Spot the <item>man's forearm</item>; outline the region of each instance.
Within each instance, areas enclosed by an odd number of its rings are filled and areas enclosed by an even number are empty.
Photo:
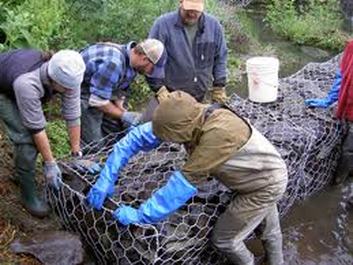
[[[78,153],[80,150],[80,135],[81,127],[80,125],[76,125],[74,126],[68,127],[68,131],[69,135],[71,149],[72,153]]]
[[[32,135],[36,146],[39,152],[42,156],[44,161],[49,162],[53,162],[54,160],[54,158],[52,154],[48,138],[45,130],[43,130],[40,132]]]
[[[118,107],[114,104],[111,102],[110,102],[107,104],[96,108],[100,109],[99,110],[113,118],[117,119],[121,118],[122,115],[124,111],[125,110]]]

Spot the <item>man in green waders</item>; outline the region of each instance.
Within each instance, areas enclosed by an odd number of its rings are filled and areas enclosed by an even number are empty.
[[[36,161],[38,151],[42,156],[44,163],[43,171],[47,181],[53,188],[58,188],[61,182],[61,172],[53,156],[45,129],[46,121],[41,104],[51,99],[54,94],[60,94],[62,101],[62,114],[67,123],[71,146],[72,155],[75,157],[73,165],[79,168],[91,171],[98,170],[98,165],[92,162],[79,159],[80,155],[80,85],[83,79],[85,64],[80,54],[71,50],[62,50],[53,55],[30,49],[19,49],[0,54],[0,120],[3,124],[7,134],[14,146],[15,158],[15,180],[19,183],[21,191],[21,203],[28,212],[37,217],[45,217],[49,212],[49,208],[46,202],[39,197],[36,191],[35,177]]]
[[[118,222],[124,225],[135,224],[146,224],[155,223],[165,219],[199,192],[196,186],[210,173],[232,190],[236,191],[237,195],[229,205],[224,213],[220,215],[213,231],[212,240],[216,247],[224,253],[233,264],[244,265],[254,265],[254,256],[245,246],[244,241],[259,225],[263,224],[263,232],[261,238],[264,243],[268,264],[275,265],[283,265],[282,238],[276,202],[280,199],[285,191],[287,183],[287,169],[284,161],[271,143],[250,124],[242,118],[228,109],[219,105],[205,105],[197,102],[193,97],[182,91],[177,91],[170,93],[162,89],[158,94],[159,105],[153,115],[152,122],[146,123],[133,129],[115,145],[97,181],[88,194],[87,201],[93,207],[100,210],[106,197],[111,196],[120,171],[132,156],[142,150],[146,151],[157,147],[163,141],[185,144],[189,156],[182,168],[173,172],[167,184],[158,190],[137,209],[125,205],[121,206],[114,211],[114,216]]]

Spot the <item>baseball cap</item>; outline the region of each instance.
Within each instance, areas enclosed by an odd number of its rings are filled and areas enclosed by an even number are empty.
[[[167,57],[166,53],[165,48],[162,42],[156,39],[147,39],[140,43],[140,45],[144,52],[147,57],[154,65],[152,73],[148,75],[148,77],[157,78],[164,78],[164,66],[166,62]]]
[[[84,76],[85,68],[85,64],[82,57],[78,52],[71,50],[61,50],[53,55],[51,59],[49,60],[48,65],[48,73],[49,77],[60,85],[68,89],[79,89]]]
[[[188,10],[194,10],[199,12],[203,12],[204,8],[204,0],[183,0],[182,4],[181,4],[183,9]]]

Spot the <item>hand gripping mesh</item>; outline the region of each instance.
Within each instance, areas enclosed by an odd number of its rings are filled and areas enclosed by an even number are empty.
[[[48,199],[66,229],[80,233],[84,242],[89,246],[99,264],[207,264],[226,264],[221,255],[218,255],[209,242],[209,235],[215,222],[234,194],[211,177],[199,187],[199,194],[166,220],[154,225],[135,226],[123,227],[113,220],[112,211],[121,204],[127,204],[137,207],[144,201],[150,197],[151,193],[165,184],[170,173],[181,166],[185,160],[185,151],[181,145],[163,143],[158,149],[148,152],[142,152],[132,159],[121,173],[113,197],[107,200],[103,211],[95,211],[85,204],[85,195],[98,176],[78,173],[70,165],[70,161],[60,161],[65,174],[64,182],[60,191],[47,190]],[[282,217],[296,201],[301,200],[318,191],[330,182],[339,156],[339,146],[346,127],[333,118],[333,110],[307,108],[304,104],[304,98],[323,97],[332,84],[338,61],[338,56],[325,63],[311,63],[295,74],[280,80],[280,88],[278,100],[274,103],[257,104],[233,95],[229,101],[230,107],[251,121],[277,148],[287,163],[289,174],[289,183],[284,198],[278,203]],[[86,158],[98,161],[104,159],[119,135],[111,135],[103,140],[106,146],[97,152],[98,143],[91,144]]]

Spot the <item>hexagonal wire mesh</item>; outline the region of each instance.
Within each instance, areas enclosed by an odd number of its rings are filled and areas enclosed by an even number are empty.
[[[66,229],[79,232],[85,241],[91,248],[99,264],[226,264],[225,260],[209,244],[208,236],[218,216],[225,208],[233,194],[213,178],[210,178],[197,188],[201,192],[165,221],[152,225],[122,227],[112,219],[112,211],[120,204],[129,204],[136,207],[150,196],[153,191],[164,185],[171,171],[180,167],[185,160],[185,151],[181,145],[165,143],[157,149],[147,153],[142,152],[132,159],[120,174],[114,196],[107,201],[102,211],[96,211],[88,207],[85,202],[85,195],[98,176],[83,175],[73,169],[68,161],[62,161],[61,164],[66,174],[65,182],[59,192],[48,190],[48,198]],[[320,190],[330,182],[339,156],[339,148],[342,136],[345,132],[345,126],[333,118],[333,112],[323,109],[312,109],[305,106],[303,102],[305,98],[316,97],[324,97],[332,83],[338,62],[338,56],[325,63],[310,63],[294,75],[280,80],[280,88],[278,100],[274,103],[257,104],[233,95],[229,101],[230,107],[238,113],[249,119],[277,148],[287,163],[289,174],[289,183],[284,198],[278,203],[282,217],[297,200],[301,200]],[[97,151],[98,142],[91,145],[86,158],[98,160],[106,157],[109,152],[111,143],[115,142],[118,135],[111,135],[105,139],[106,147]]]

